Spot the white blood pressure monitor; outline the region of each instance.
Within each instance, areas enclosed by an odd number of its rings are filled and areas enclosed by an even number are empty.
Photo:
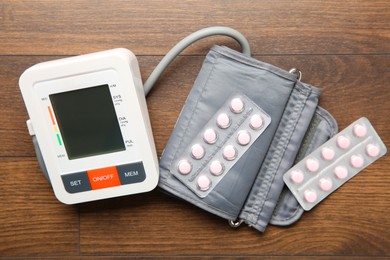
[[[156,187],[158,180],[158,162],[137,60],[134,54],[126,49],[114,49],[106,51],[37,64],[26,70],[20,78],[19,84],[30,118],[27,122],[30,134],[36,137],[47,173],[57,198],[63,203],[72,204],[120,196],[149,191]]]

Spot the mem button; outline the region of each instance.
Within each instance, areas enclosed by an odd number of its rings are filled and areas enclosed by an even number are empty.
[[[91,190],[91,186],[86,172],[80,172],[78,173],[77,173],[62,175],[62,180],[64,184],[65,190],[70,193],[76,193]]]
[[[142,162],[138,162],[136,163],[128,164],[124,165],[120,165],[115,168],[117,168],[119,177],[122,185],[128,184],[137,183],[141,182],[145,180],[146,176],[143,164]]]
[[[92,189],[94,190],[117,186],[121,186],[120,181],[118,175],[117,170],[115,166],[111,166],[113,167],[109,167],[92,170],[88,170],[87,172]]]

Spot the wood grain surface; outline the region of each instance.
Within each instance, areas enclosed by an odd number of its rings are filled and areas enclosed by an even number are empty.
[[[384,142],[390,146],[390,1],[281,1],[260,0],[256,1],[122,1],[118,0],[98,1],[1,0],[0,8],[0,259],[99,259],[188,258],[209,259],[215,257],[257,259],[390,259],[390,157],[386,155],[354,178],[290,227],[269,226],[263,234],[245,225],[237,229],[230,228],[227,222],[192,205],[164,194],[157,189],[149,193],[71,206],[64,205],[56,200],[50,186],[41,173],[25,123],[28,117],[18,86],[18,78],[27,67],[40,62],[117,47],[129,48],[137,55],[144,81],[166,52],[177,42],[196,29],[214,25],[229,26],[238,30],[248,38],[255,58],[286,69],[297,67],[303,71],[303,80],[322,89],[320,104],[334,115],[341,130],[363,115],[369,118]],[[149,95],[147,101],[158,155],[163,150],[208,49],[214,44],[226,45],[239,50],[238,44],[225,37],[211,37],[193,45],[174,61]]]

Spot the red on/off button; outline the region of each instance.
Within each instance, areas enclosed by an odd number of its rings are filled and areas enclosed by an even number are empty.
[[[117,170],[115,166],[111,166],[113,167],[110,167],[87,171],[87,173],[91,186],[93,190],[106,188],[110,187],[119,186],[121,185],[120,182]]]

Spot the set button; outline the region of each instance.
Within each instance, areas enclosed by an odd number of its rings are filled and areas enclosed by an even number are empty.
[[[88,191],[92,189],[86,172],[78,172],[80,173],[76,173],[64,175],[61,176],[64,184],[64,186],[67,192],[72,194],[75,193],[81,192]]]

